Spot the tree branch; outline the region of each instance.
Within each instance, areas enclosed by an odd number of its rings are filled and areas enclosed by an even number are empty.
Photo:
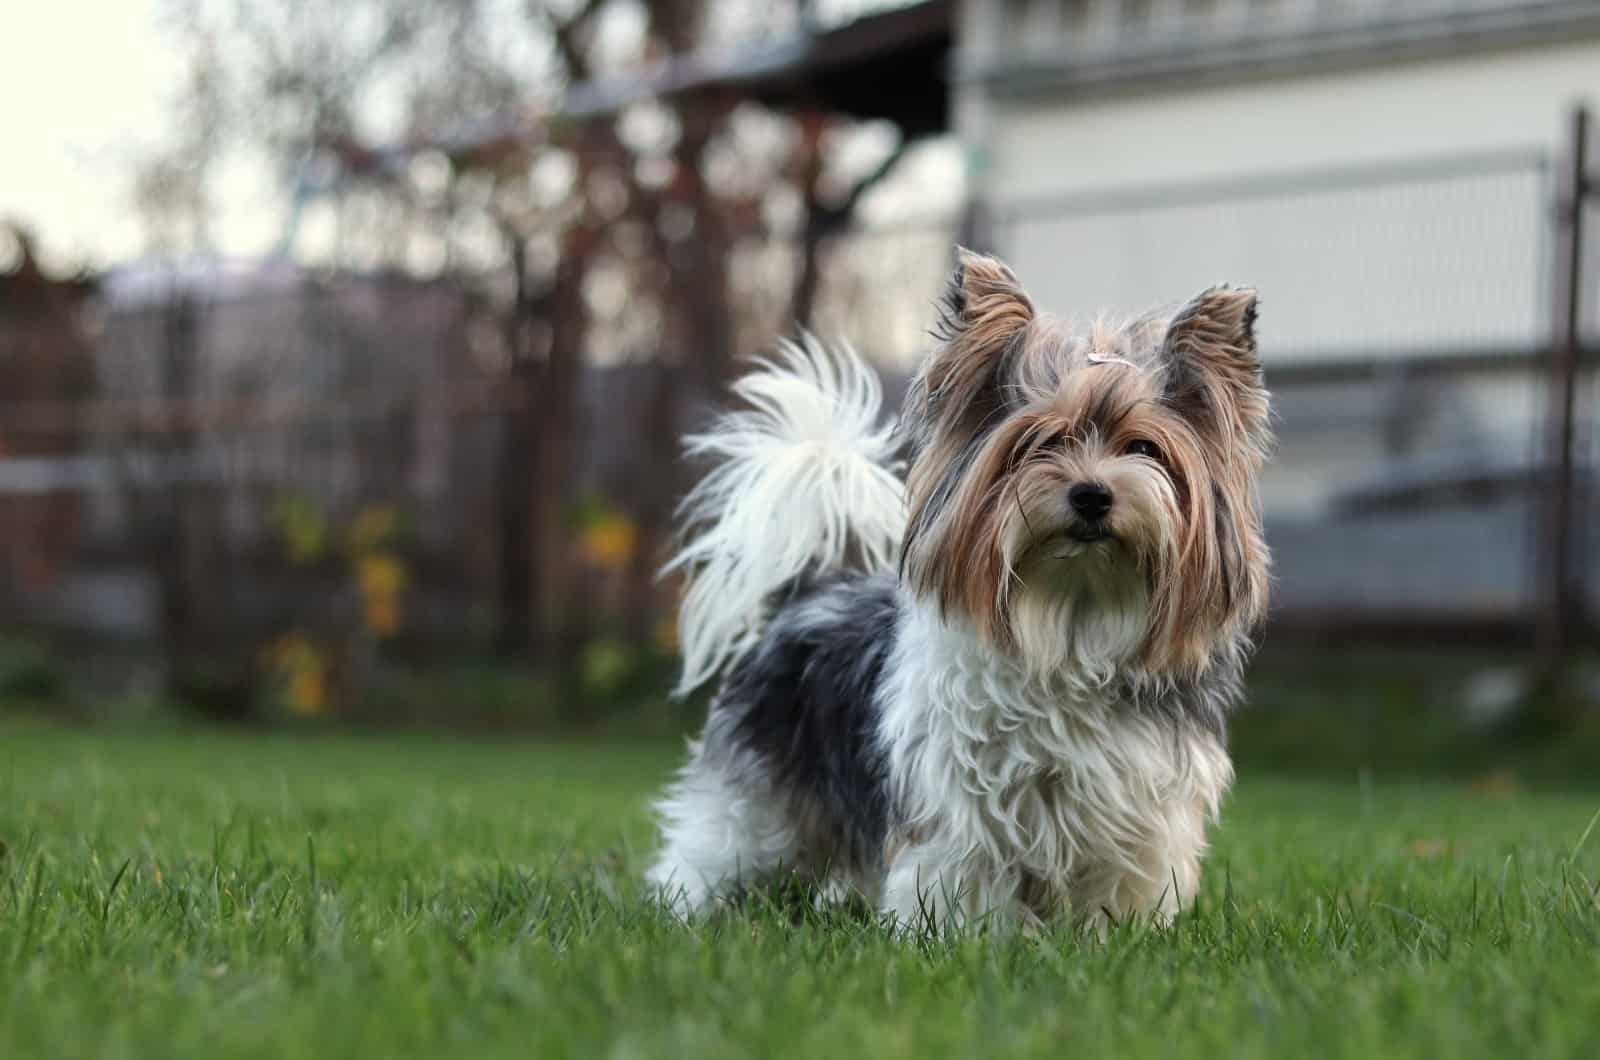
[[[914,141],[904,137],[878,166],[851,187],[849,192],[841,202],[834,204],[817,203],[812,221],[818,235],[833,232],[848,225],[853,218],[856,209],[863,197],[892,173]]]
[[[590,61],[579,38],[608,0],[583,0],[578,9],[565,19],[558,18],[545,3],[539,5],[539,13],[548,24],[558,51],[567,69],[569,81],[580,81],[588,79],[591,74]]]

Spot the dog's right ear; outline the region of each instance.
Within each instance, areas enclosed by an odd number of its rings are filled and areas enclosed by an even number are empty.
[[[1017,394],[1014,372],[1035,315],[1033,304],[1010,269],[995,258],[958,247],[956,267],[940,303],[939,322],[933,333],[939,343],[908,388],[901,424],[911,459],[907,474],[908,521],[902,544],[902,575],[917,592],[933,594],[943,607],[965,606],[980,623],[992,608],[1001,574],[997,549],[970,546],[971,529],[980,524],[987,486],[979,484],[964,492],[962,486],[986,439],[1002,424]]]
[[[947,345],[960,344],[971,350],[1001,347],[1034,317],[1033,305],[1012,270],[996,258],[957,247],[957,262],[940,302],[940,319],[934,335]]]
[[[935,417],[948,413],[961,420],[985,417],[988,411],[985,393],[994,389],[1005,374],[1004,361],[1014,338],[1034,319],[1034,307],[1012,270],[995,258],[958,247],[956,266],[940,303],[940,319],[934,333],[941,343],[930,359],[919,382],[926,413]]]

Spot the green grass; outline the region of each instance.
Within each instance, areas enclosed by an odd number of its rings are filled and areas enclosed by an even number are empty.
[[[677,760],[669,745],[528,744],[417,737],[308,739],[282,735],[75,730],[11,722],[0,736],[0,1057],[673,1056],[1454,1056],[1600,1055],[1600,826],[1583,842],[1600,794],[1427,780],[1298,779],[1246,771],[1228,806],[1201,903],[1170,932],[1127,926],[1102,946],[1061,934],[896,943],[863,915],[757,904],[685,930],[640,900],[635,881],[653,840],[643,801]]]

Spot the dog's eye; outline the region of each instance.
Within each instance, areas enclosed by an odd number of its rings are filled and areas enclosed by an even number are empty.
[[[1129,442],[1124,448],[1125,455],[1140,456],[1159,463],[1162,457],[1161,449],[1154,443],[1145,439],[1136,439]]]

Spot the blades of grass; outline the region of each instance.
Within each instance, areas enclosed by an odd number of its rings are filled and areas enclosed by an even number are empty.
[[[1600,808],[1594,813],[1569,856],[1569,863],[1575,863],[1580,853],[1600,819]]]
[[[44,856],[41,852],[35,859],[30,895],[26,910],[23,915],[22,928],[13,957],[13,966],[20,967],[24,957],[31,946],[37,922],[44,875]]]
[[[305,948],[308,952],[314,949],[316,940],[316,918],[319,892],[318,873],[314,835],[307,834],[307,862],[308,868],[307,885],[303,912],[302,935]]]
[[[36,844],[36,830],[30,827],[19,846],[7,850],[7,860],[19,869],[32,857]],[[5,874],[11,907],[20,908],[23,893],[19,888],[19,881],[26,879],[25,871],[10,871]]]
[[[1503,865],[1497,893],[1497,900],[1503,943],[1509,940],[1511,935],[1508,914],[1506,908],[1506,890],[1513,857],[1512,853],[1508,854]]]
[[[1479,923],[1479,874],[1474,872],[1472,878],[1472,888],[1470,897],[1469,916],[1469,935],[1476,936]]]
[[[1233,926],[1235,906],[1234,889],[1230,862],[1224,862],[1224,888],[1222,903],[1223,936],[1231,942],[1233,935]]]
[[[1447,957],[1450,937],[1447,931],[1410,911],[1387,903],[1375,902],[1373,906],[1410,921],[1419,928],[1415,944],[1410,948],[1414,950],[1424,945],[1438,957]],[[1396,939],[1401,939],[1396,925]]]
[[[258,859],[258,841],[256,816],[252,814],[246,819],[244,847],[244,861],[247,865],[255,863]]]
[[[111,883],[102,899],[100,914],[100,920],[103,931],[108,921],[109,907],[131,864],[131,857],[125,859],[115,874]]]
[[[272,916],[275,921],[280,916],[287,901],[293,892],[293,885],[292,880],[286,882],[282,893],[274,906]]]

